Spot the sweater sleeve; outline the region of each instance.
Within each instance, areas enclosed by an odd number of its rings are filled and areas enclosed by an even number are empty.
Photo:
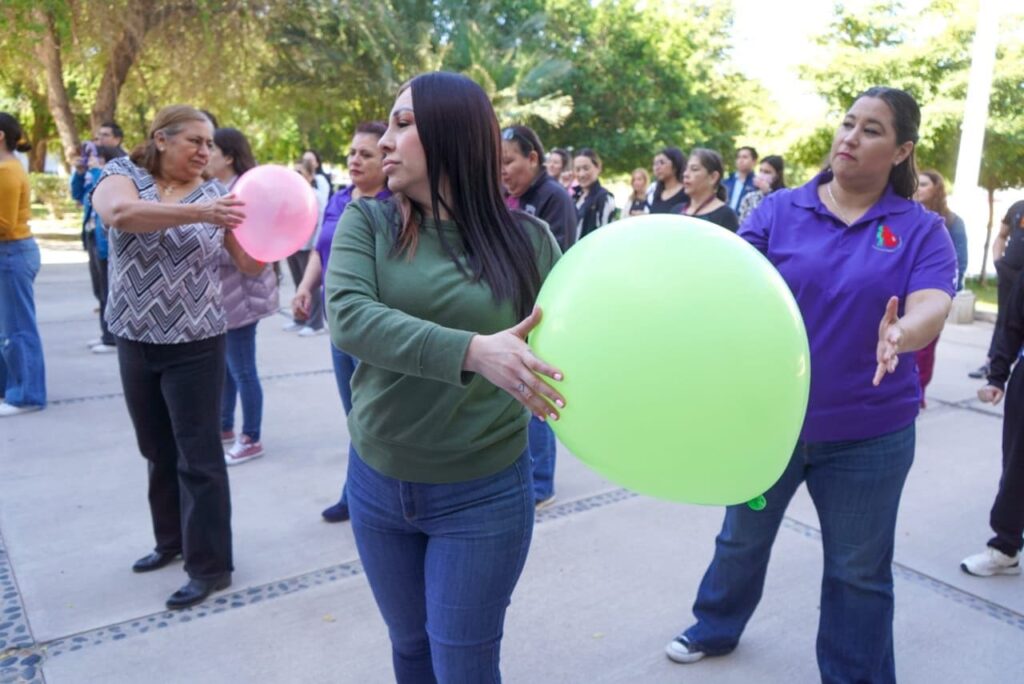
[[[990,362],[990,370],[988,376],[988,384],[1003,389],[1008,378],[1012,367],[1017,358],[1024,340],[1024,294],[1021,289],[1024,285],[1024,273],[1014,283],[1007,308],[1004,324],[997,335],[993,356]]]
[[[368,364],[395,372],[465,386],[474,376],[462,370],[468,346],[475,333],[445,327],[407,314],[382,302],[377,277],[402,264],[403,257],[393,259],[385,255],[388,250],[377,250],[377,239],[384,235],[375,229],[372,211],[363,200],[349,205],[341,218],[333,239],[325,282],[328,319],[332,342],[340,349]]]

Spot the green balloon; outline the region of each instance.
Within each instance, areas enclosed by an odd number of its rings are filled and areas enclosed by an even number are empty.
[[[782,277],[761,254],[733,233],[698,218],[669,215],[646,215],[616,222],[589,235],[563,256],[545,282],[537,300],[544,317],[529,339],[535,354],[564,372],[564,382],[555,383],[567,401],[560,420],[550,422],[558,437],[575,455],[605,477],[636,492],[668,500],[713,505],[745,503],[767,491],[783,473],[799,436],[808,400],[810,361],[806,332],[797,304]]]

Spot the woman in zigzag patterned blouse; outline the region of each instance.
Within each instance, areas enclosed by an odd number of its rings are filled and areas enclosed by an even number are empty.
[[[93,206],[110,230],[109,295],[104,316],[117,342],[120,370],[128,411],[134,425],[140,451],[149,463],[149,500],[156,545],[154,552],[133,564],[136,572],[156,570],[183,556],[190,581],[167,600],[168,609],[185,608],[230,585],[232,562],[229,488],[220,436],[220,402],[225,373],[225,320],[218,269],[221,248],[227,249],[243,274],[257,274],[264,265],[247,256],[229,231],[244,219],[240,203],[216,181],[203,179],[213,142],[213,128],[207,116],[192,107],[175,104],[158,112],[146,142],[128,158],[108,162],[93,194]]]

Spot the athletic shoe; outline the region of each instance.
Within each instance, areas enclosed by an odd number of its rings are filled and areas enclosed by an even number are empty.
[[[309,337],[321,335],[326,333],[326,329],[322,327],[315,329],[309,326],[304,326],[298,331],[298,335],[302,337]]]
[[[91,352],[95,354],[105,354],[116,353],[117,349],[116,345],[105,344],[101,343],[91,347]]]
[[[9,417],[26,413],[42,410],[43,406],[36,405],[17,406],[3,402],[0,405],[0,417]]]
[[[253,442],[245,435],[241,435],[235,443],[225,454],[225,461],[228,466],[241,464],[253,460],[262,456],[264,452],[263,448],[260,442]]]
[[[987,363],[977,369],[968,373],[968,377],[975,379],[982,379],[987,378],[990,368],[989,364]]]
[[[90,348],[103,343],[102,338],[95,338],[86,342],[85,345],[86,347]]]
[[[233,430],[227,430],[221,432],[221,441],[224,446],[229,446],[234,444],[236,440],[236,436]]]
[[[299,330],[304,327],[304,324],[295,321],[291,321],[282,326],[282,330],[286,332],[294,332]]]
[[[988,577],[996,575],[1021,575],[1020,558],[1019,552],[1013,556],[1009,556],[992,547],[986,547],[985,551],[965,558],[960,565],[961,569],[968,574],[981,577]]]
[[[685,636],[680,635],[667,644],[665,651],[668,657],[673,661],[679,663],[694,663],[704,658],[706,654],[692,645]]]

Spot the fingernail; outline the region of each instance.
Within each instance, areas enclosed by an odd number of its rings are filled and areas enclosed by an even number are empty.
[[[557,414],[553,412],[550,415],[551,419],[555,421],[557,421],[559,418]]]
[[[540,414],[534,414],[534,417],[543,422],[546,421],[546,417],[544,415]]]
[[[558,373],[557,373],[553,376],[556,381],[561,381],[564,379],[563,378],[562,374]]]
[[[564,408],[565,404],[562,400],[559,399],[555,401],[556,405],[560,408]]]

